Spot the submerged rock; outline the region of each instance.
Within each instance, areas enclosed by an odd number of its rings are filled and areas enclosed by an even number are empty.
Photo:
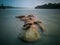
[[[45,30],[44,26],[43,26],[41,21],[39,21],[34,17],[36,16],[30,15],[27,16],[18,16],[17,19],[18,17],[21,21],[25,21],[24,22],[23,28],[22,26],[23,31],[25,30],[25,32],[21,32],[23,33],[21,34],[19,34],[19,38],[20,38],[25,41],[29,42],[33,42],[39,40],[41,37],[40,32],[38,30],[39,27],[43,33],[43,30]]]
[[[38,32],[39,31],[33,28],[29,28],[31,29],[25,31],[25,32],[22,33],[22,35],[19,35],[19,39],[20,38],[25,41],[29,42],[33,42],[39,40],[41,37],[40,33]]]

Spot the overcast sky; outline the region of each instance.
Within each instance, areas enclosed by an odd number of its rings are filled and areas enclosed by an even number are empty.
[[[50,3],[59,3],[60,1],[60,0],[0,0],[0,4],[8,5],[12,6],[23,7],[35,7],[35,6],[44,4],[52,2]]]

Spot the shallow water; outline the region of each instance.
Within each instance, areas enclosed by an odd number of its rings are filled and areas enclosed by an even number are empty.
[[[3,45],[56,45],[60,44],[60,9],[41,9],[37,10],[39,9],[33,10],[35,9],[31,10],[19,10],[21,9],[17,10],[12,9],[14,10],[11,9],[10,11],[9,9],[7,10],[8,9],[4,10],[0,9],[0,39],[1,43],[0,44]],[[33,14],[38,17],[40,18],[38,19],[41,19],[46,28],[46,32],[44,32],[44,35],[43,33],[41,37],[42,37],[40,40],[40,41],[33,43],[27,43],[20,40],[18,38],[19,33],[21,33],[22,32],[21,27],[23,26],[23,22],[16,18],[15,16],[22,15],[28,15],[29,14]]]

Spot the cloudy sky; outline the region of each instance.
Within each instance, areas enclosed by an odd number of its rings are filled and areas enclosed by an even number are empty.
[[[47,3],[51,3],[49,2],[54,3],[59,3],[60,1],[60,0],[0,0],[0,4],[8,5],[12,6],[23,7],[34,7],[38,5],[41,5]]]

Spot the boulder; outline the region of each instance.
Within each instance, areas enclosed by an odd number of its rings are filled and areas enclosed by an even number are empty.
[[[38,32],[39,31],[33,28],[28,29],[30,30],[24,30],[26,31],[21,34],[23,35],[19,35],[19,39],[20,38],[25,41],[30,42],[38,41],[41,37],[40,33]]]

